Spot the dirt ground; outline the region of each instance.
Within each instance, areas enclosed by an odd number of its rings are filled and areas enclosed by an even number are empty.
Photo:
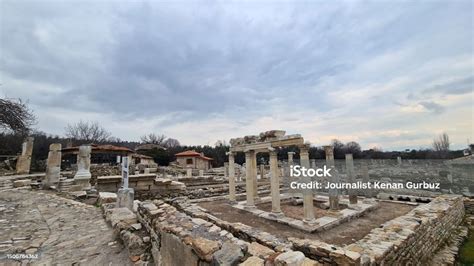
[[[347,245],[361,239],[373,229],[379,226],[385,222],[407,213],[417,206],[384,202],[379,202],[379,208],[351,221],[341,224],[323,232],[315,233],[308,233],[279,223],[255,216],[248,212],[230,207],[225,201],[214,201],[212,202],[203,202],[198,205],[209,210],[217,217],[226,221],[233,222],[239,222],[259,229],[266,232],[284,237],[294,237],[319,240],[332,244],[341,245]],[[282,204],[282,210],[288,217],[302,217],[303,210],[303,206],[293,206],[289,204]],[[321,217],[326,211],[315,207],[315,213],[316,217]],[[260,208],[266,210],[270,210],[269,204],[261,204]]]
[[[304,216],[304,212],[302,206],[303,205],[293,205],[292,203],[288,202],[281,202],[281,206],[280,206],[283,213],[288,217],[301,220]],[[330,216],[331,216],[330,213],[326,210],[316,207],[315,206],[314,211],[315,217]],[[272,203],[270,202],[266,202],[268,203],[257,204],[257,208],[268,212],[271,212],[272,207]]]

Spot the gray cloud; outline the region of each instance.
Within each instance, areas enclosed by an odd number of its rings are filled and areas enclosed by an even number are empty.
[[[355,132],[380,128],[412,127],[416,122],[406,118],[404,114],[389,114],[384,110],[398,110],[397,102],[407,106],[418,103],[432,113],[445,114],[446,110],[439,97],[472,93],[472,1],[403,3],[373,2],[356,3],[264,2],[229,3],[220,1],[167,3],[150,1],[112,3],[108,1],[81,1],[64,4],[54,1],[2,1],[0,30],[1,36],[0,76],[2,85],[0,91],[4,96],[28,98],[41,113],[51,107],[70,112],[72,116],[66,121],[58,116],[47,116],[57,121],[39,121],[42,130],[60,134],[65,123],[85,117],[100,117],[112,127],[123,117],[132,122],[142,118],[152,126],[125,133],[113,132],[123,138],[136,138],[146,130],[170,130],[190,121],[202,121],[202,127],[209,126],[208,121],[218,118],[243,127],[249,126],[260,118],[267,117],[293,127],[287,130],[297,132],[307,127],[290,122],[300,119],[317,119],[323,125],[331,125],[334,135],[343,134],[349,128]],[[375,114],[382,118],[356,124],[350,122]],[[348,124],[340,125],[331,123],[347,119]]]
[[[421,105],[429,111],[433,112],[434,113],[439,114],[445,111],[445,108],[441,105],[434,102],[426,101],[424,101],[419,103]]]
[[[440,84],[435,85],[423,91],[424,94],[431,94],[436,93],[445,95],[452,94],[456,95],[457,94],[465,94],[473,91],[474,89],[474,76],[468,76],[470,77],[466,77],[449,82],[445,82]]]

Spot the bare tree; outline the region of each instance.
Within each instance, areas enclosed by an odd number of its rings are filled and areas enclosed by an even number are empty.
[[[344,150],[347,154],[348,153],[356,155],[354,154],[359,154],[361,151],[361,147],[358,143],[354,141],[350,141],[344,145]]]
[[[172,138],[169,138],[165,140],[163,144],[164,144],[164,147],[169,148],[174,148],[180,146],[180,142],[176,139]]]
[[[111,133],[101,126],[99,124],[97,121],[91,122],[83,122],[82,120],[75,124],[68,124],[65,130],[65,135],[69,138],[76,140],[84,141],[94,143],[100,143],[108,141],[111,137]]]
[[[150,133],[150,134],[142,136],[140,139],[141,139],[142,143],[151,144],[155,144],[164,146],[165,140],[166,140],[166,136],[161,134],[159,135],[158,135],[154,133]]]
[[[17,133],[26,134],[31,130],[31,126],[36,123],[36,118],[33,113],[28,107],[27,104],[20,99],[16,100],[12,99],[0,99],[0,129],[6,130],[10,130]]]
[[[433,147],[435,151],[449,151],[450,144],[449,137],[447,133],[443,133],[441,134],[433,140]]]
[[[443,156],[447,155],[450,149],[450,142],[448,134],[444,132],[444,133],[441,134],[433,140],[433,149],[437,152],[442,156],[445,157]]]
[[[344,145],[341,141],[337,139],[333,139],[332,141],[331,139],[331,145],[333,146],[334,150],[341,150],[344,146]]]

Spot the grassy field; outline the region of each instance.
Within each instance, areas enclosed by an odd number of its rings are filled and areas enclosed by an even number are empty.
[[[460,253],[459,261],[460,265],[474,265],[474,232],[471,227],[468,238],[462,247]]]

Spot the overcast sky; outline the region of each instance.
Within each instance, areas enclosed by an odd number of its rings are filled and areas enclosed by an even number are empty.
[[[433,137],[444,131],[448,133],[455,148],[465,148],[468,138],[473,142],[474,26],[472,1],[387,1],[257,2],[201,1],[197,2],[119,1],[12,1],[0,0],[0,97],[27,99],[38,118],[38,130],[63,136],[66,124],[84,120],[98,121],[115,136],[125,140],[138,140],[141,135],[155,131],[177,139],[183,144],[207,144],[273,129],[282,129],[290,133],[299,133],[314,145],[324,145],[334,138],[359,142],[364,149],[379,145],[383,150],[430,147]]]

